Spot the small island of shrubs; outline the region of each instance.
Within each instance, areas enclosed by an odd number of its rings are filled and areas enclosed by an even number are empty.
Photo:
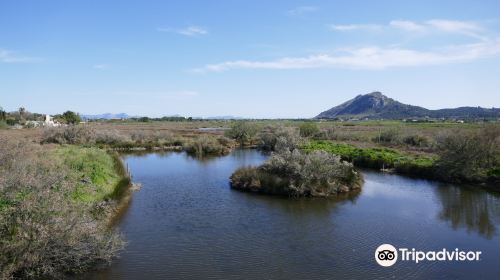
[[[258,167],[244,167],[235,171],[230,178],[230,184],[232,188],[245,191],[269,194],[282,195],[293,197],[327,197],[342,193],[359,190],[363,181],[361,174],[356,171],[352,164],[341,160],[339,156],[323,151],[313,151],[309,153],[303,152],[296,148],[289,149],[286,144],[286,139],[283,137],[278,137],[275,151],[265,163]]]

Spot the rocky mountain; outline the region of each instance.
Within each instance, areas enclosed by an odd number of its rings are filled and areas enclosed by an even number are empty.
[[[467,119],[490,118],[488,119],[500,118],[500,108],[494,108],[468,107],[462,107],[451,109],[430,110],[425,108],[401,103],[378,92],[373,92],[365,95],[359,95],[352,99],[328,110],[321,113],[314,118],[321,119],[348,118],[386,119],[429,118],[463,119]]]

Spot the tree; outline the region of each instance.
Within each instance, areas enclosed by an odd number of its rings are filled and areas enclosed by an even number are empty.
[[[4,110],[0,105],[0,120],[6,120],[6,118],[7,114],[5,110],[4,112]]]
[[[24,115],[26,111],[27,110],[23,107],[21,107],[18,109],[19,113],[19,119],[22,120],[23,120]]]
[[[81,121],[80,116],[76,113],[71,111],[67,111],[62,114],[62,118],[64,119],[66,123],[71,124],[76,124],[80,122]]]

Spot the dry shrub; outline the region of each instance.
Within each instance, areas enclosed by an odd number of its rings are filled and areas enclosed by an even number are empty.
[[[268,151],[287,150],[291,151],[299,147],[303,141],[297,129],[293,127],[287,127],[280,125],[281,126],[267,128],[264,132],[260,133],[259,138],[259,148]]]
[[[131,138],[126,135],[123,134],[116,130],[96,130],[94,136],[95,137],[94,142],[98,144],[108,145],[112,146],[115,145],[119,145],[131,142]]]
[[[437,163],[442,177],[458,180],[475,181],[480,181],[487,177],[490,170],[498,168],[500,155],[500,126],[496,124],[486,126],[476,131],[464,130],[447,131],[443,132],[436,137],[436,151],[440,157]]]
[[[63,166],[43,160],[49,158],[41,146],[31,143],[0,139],[2,143],[0,149],[0,278],[63,278],[66,273],[77,273],[82,272],[97,264],[108,263],[122,246],[121,238],[117,233],[106,230],[102,221],[98,220],[90,214],[93,205],[78,203],[69,199],[74,184],[65,180],[67,172]]]
[[[212,136],[202,135],[196,138],[192,141],[186,144],[185,149],[187,153],[199,156],[208,155],[223,155],[229,153],[232,147],[230,146],[231,142],[230,140],[224,137],[216,138]]]
[[[42,143],[72,144],[90,144],[95,143],[95,130],[91,127],[80,125],[69,125],[71,126],[52,128],[48,128],[44,129],[42,136]]]

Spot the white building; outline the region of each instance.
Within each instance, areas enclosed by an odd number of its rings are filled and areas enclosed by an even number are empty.
[[[61,124],[57,122],[56,123],[50,115],[46,115],[45,118],[44,124],[43,125],[47,127],[57,127],[61,126]]]

